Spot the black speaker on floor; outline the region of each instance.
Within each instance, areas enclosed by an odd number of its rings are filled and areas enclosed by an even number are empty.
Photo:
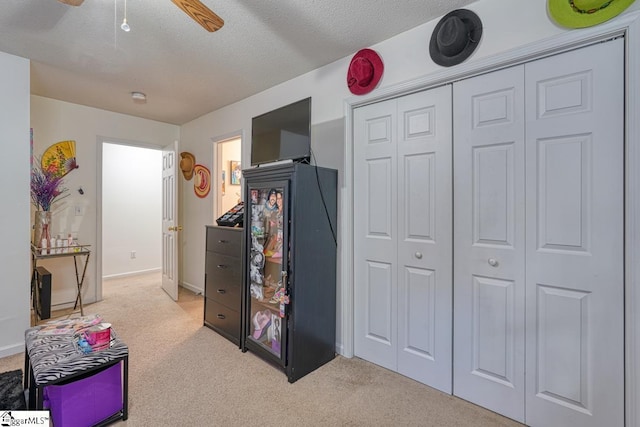
[[[49,319],[51,316],[51,296],[52,274],[45,268],[40,266],[36,268],[36,308],[39,319]]]

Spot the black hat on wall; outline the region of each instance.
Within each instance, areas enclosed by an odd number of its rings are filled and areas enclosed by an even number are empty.
[[[447,67],[461,63],[471,55],[479,44],[482,34],[482,23],[478,15],[471,11],[466,9],[457,9],[445,15],[437,24],[432,34],[429,47],[429,52],[432,59],[436,64]]]

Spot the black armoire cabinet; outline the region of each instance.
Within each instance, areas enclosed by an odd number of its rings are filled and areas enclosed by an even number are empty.
[[[245,250],[243,298],[244,312],[242,350],[253,352],[283,369],[289,381],[293,382],[335,358],[336,315],[337,171],[300,163],[290,163],[282,165],[255,168],[242,171],[245,182]]]

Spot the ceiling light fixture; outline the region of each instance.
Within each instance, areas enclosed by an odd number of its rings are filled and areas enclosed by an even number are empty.
[[[123,21],[121,25],[121,29],[126,32],[129,32],[130,30],[130,26],[128,25],[126,16],[127,14],[127,0],[125,0],[124,11],[124,17]]]
[[[146,101],[146,94],[145,94],[141,92],[133,91],[135,92],[131,92],[131,96],[135,103],[136,102],[141,103],[145,103]]]

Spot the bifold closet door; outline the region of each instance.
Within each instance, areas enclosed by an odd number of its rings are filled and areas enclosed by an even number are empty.
[[[525,262],[524,221],[525,209],[524,154],[524,66],[518,66],[458,82],[453,87],[455,128],[454,133],[454,351],[454,394],[460,397],[524,423],[524,382]]]
[[[622,38],[526,64],[526,195],[526,293],[527,324],[526,329],[526,423],[534,426],[570,426],[611,427],[624,425],[624,250],[623,246],[624,150],[624,45]]]
[[[451,393],[452,276],[451,265],[451,179],[451,85],[438,88],[359,108],[354,112],[354,321],[355,355],[446,392]]]
[[[619,39],[542,59],[454,84],[454,394],[531,426],[622,426],[624,422],[624,262],[623,231],[624,164],[623,151],[624,108],[623,39]]]

